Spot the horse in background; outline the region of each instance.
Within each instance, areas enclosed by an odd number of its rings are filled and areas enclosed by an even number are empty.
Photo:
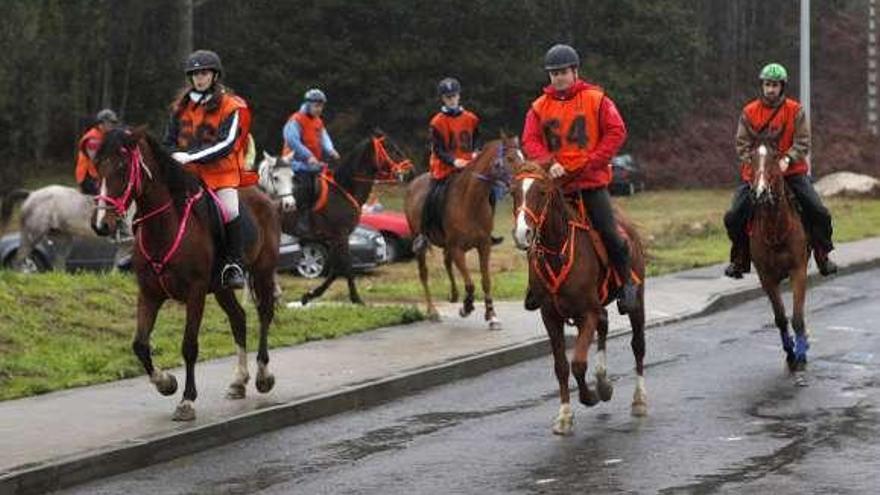
[[[491,277],[489,271],[490,255],[492,243],[491,235],[494,223],[494,209],[489,199],[494,185],[500,184],[509,187],[511,165],[522,159],[517,137],[503,137],[486,144],[473,162],[450,177],[443,208],[443,231],[422,232],[422,215],[430,185],[430,173],[424,173],[410,183],[405,197],[404,210],[413,235],[424,233],[431,244],[441,247],[444,253],[444,264],[450,283],[450,302],[457,302],[459,296],[452,265],[456,267],[464,280],[465,296],[459,313],[463,318],[473,312],[475,287],[467,267],[466,252],[475,248],[478,254],[485,308],[485,320],[489,322],[489,329],[501,329],[501,322],[496,315],[491,294]],[[424,292],[428,315],[434,319],[438,318],[437,310],[433,303],[428,285],[428,273],[426,261],[426,248],[416,252],[420,279]]]
[[[751,184],[753,211],[749,229],[749,245],[750,253],[763,289],[769,298],[780,335],[787,365],[798,386],[806,386],[805,373],[809,341],[804,319],[804,312],[807,287],[807,269],[810,252],[810,244],[799,214],[778,163],[781,156],[777,148],[778,135],[755,136],[757,144],[751,154],[753,177]],[[793,339],[788,330],[788,320],[779,285],[786,279],[790,279],[793,309],[791,323],[795,334]]]
[[[10,222],[15,205],[23,200],[19,224],[21,240],[12,266],[23,267],[36,245],[48,239],[54,243],[56,255],[53,262],[54,270],[64,270],[73,245],[74,238],[98,238],[90,224],[90,220],[95,210],[95,197],[79,192],[76,188],[59,185],[49,185],[33,191],[18,189],[9,192],[3,199],[0,208],[0,233],[5,232]],[[117,253],[117,262],[127,254],[128,249],[119,249]]]
[[[612,294],[623,285],[610,265],[598,233],[590,227],[581,201],[573,206],[544,169],[530,162],[523,162],[514,169],[515,175],[512,191],[515,217],[514,240],[518,248],[527,251],[529,263],[529,291],[540,304],[541,316],[551,343],[559,389],[561,406],[553,425],[553,432],[562,435],[571,434],[573,426],[573,413],[570,405],[569,372],[573,373],[577,382],[580,402],[589,407],[611,398],[614,389],[607,375],[606,344],[608,329],[608,318],[605,306],[615,299]],[[635,360],[636,382],[631,411],[634,416],[647,415],[647,397],[644,380],[645,333],[644,284],[639,284],[639,309],[628,313],[632,331],[631,346]],[[645,274],[645,259],[643,246],[638,232],[619,210],[614,211],[623,238],[628,240],[634,274],[643,281]],[[595,374],[597,384],[596,393],[587,385],[588,355],[592,340],[598,334]],[[567,358],[564,328],[566,323],[574,324],[578,332],[570,365]]]
[[[359,142],[340,164],[331,170],[325,170],[316,179],[315,190],[318,196],[315,204],[307,204],[298,197],[295,202],[298,206],[295,210],[284,211],[282,215],[282,228],[285,233],[301,238],[319,240],[328,247],[328,275],[321,284],[305,293],[300,299],[303,305],[323,294],[338,277],[343,276],[347,279],[350,302],[357,304],[364,304],[356,288],[349,249],[349,236],[359,222],[362,206],[369,196],[376,181],[401,181],[412,167],[411,163],[403,154],[382,132],[377,130],[370,136]],[[309,215],[310,228],[307,232],[299,228],[301,215]]]
[[[281,210],[284,212],[290,212],[295,206],[294,195],[294,174],[290,164],[281,159],[263,151],[263,159],[258,163],[257,170],[259,177],[258,186],[271,197],[280,201]]]
[[[222,208],[200,181],[187,173],[152,137],[141,130],[130,131],[118,129],[108,132],[97,155],[96,164],[101,180],[101,192],[92,220],[96,233],[110,233],[131,204],[136,205],[137,212],[133,225],[137,246],[132,261],[138,284],[137,329],[132,348],[158,391],[163,395],[173,395],[177,389],[177,380],[173,375],[154,366],[151,354],[150,337],[159,310],[165,301],[173,300],[186,304],[186,319],[182,347],[186,371],[186,381],[182,399],[171,418],[178,421],[195,420],[194,402],[197,396],[194,369],[198,354],[198,338],[206,297],[211,292],[228,317],[238,352],[238,359],[232,383],[228,386],[227,397],[231,399],[245,398],[245,387],[250,377],[247,364],[246,315],[232,289],[222,287],[219,278],[218,236],[222,234]],[[268,369],[268,329],[274,317],[274,276],[279,256],[280,224],[276,207],[269,198],[254,186],[238,190],[245,241],[244,258],[250,289],[255,298],[260,324],[256,387],[259,392],[267,393],[274,387],[275,379]]]

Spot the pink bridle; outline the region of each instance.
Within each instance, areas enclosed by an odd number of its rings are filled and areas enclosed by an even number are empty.
[[[135,146],[132,150],[124,147],[120,148],[121,153],[128,158],[128,182],[122,195],[117,197],[101,194],[96,197],[100,208],[100,202],[103,201],[110,203],[118,216],[124,217],[134,197],[134,192],[140,192],[142,181],[142,177],[141,168],[146,166],[143,161],[143,157],[138,146]]]

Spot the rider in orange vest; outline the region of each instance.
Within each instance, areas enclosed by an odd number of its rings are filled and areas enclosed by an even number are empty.
[[[421,232],[413,242],[413,249],[417,251],[427,246],[427,232],[433,229],[442,230],[443,212],[445,205],[445,195],[449,177],[455,172],[467,166],[476,155],[476,150],[480,147],[479,130],[480,119],[475,113],[465,109],[460,105],[461,93],[461,84],[456,78],[446,77],[438,83],[437,92],[442,104],[441,109],[431,119],[429,124],[430,146],[429,170],[431,177],[429,188],[423,207]],[[501,243],[501,238],[492,237],[493,244]],[[494,210],[494,200],[490,199]]]
[[[227,222],[225,226],[227,245],[226,262],[221,274],[221,281],[224,287],[241,288],[244,284],[244,275],[242,267],[243,244],[237,187],[240,181],[240,172],[246,151],[250,124],[250,113],[246,103],[241,97],[235,95],[220,82],[223,72],[221,61],[216,53],[206,50],[197,50],[188,57],[185,68],[188,85],[172,106],[172,113],[163,143],[172,153],[172,157],[184,166],[187,171],[201,178],[205,185],[216,193],[224,207]]]
[[[752,101],[745,106],[739,121],[736,137],[736,148],[740,163],[740,174],[743,182],[736,189],[730,210],[726,214],[724,220],[728,235],[732,242],[730,265],[725,270],[725,275],[732,278],[739,278],[750,269],[748,238],[746,227],[752,212],[750,198],[750,183],[752,179],[752,170],[749,163],[754,144],[753,136],[767,132],[780,134],[778,146],[782,156],[779,165],[788,187],[794,194],[803,211],[803,222],[812,244],[815,260],[821,274],[825,276],[837,272],[837,265],[828,258],[828,253],[833,249],[831,216],[813,187],[809,177],[809,168],[806,161],[811,145],[810,124],[802,107],[796,100],[785,96],[785,88],[788,79],[787,72],[781,64],[771,63],[764,67],[759,76],[762,89],[761,97]]]
[[[321,117],[327,98],[323,91],[313,87],[305,93],[303,102],[298,111],[291,114],[283,130],[284,145],[282,150],[281,157],[290,163],[295,175],[297,187],[306,189],[305,197],[307,202],[313,201],[315,196],[314,185],[314,176],[322,171],[325,166],[325,161],[329,159],[337,160],[341,157],[336,150]],[[301,217],[304,221],[306,216]]]
[[[638,308],[638,288],[631,275],[630,255],[626,243],[619,235],[611,204],[608,188],[611,178],[611,159],[624,143],[627,135],[625,124],[614,103],[601,88],[581,80],[578,75],[579,55],[575,49],[568,45],[558,44],[550,48],[544,58],[544,67],[551,83],[543,89],[543,94],[533,102],[526,116],[523,134],[523,150],[528,158],[545,166],[567,194],[578,194],[583,198],[592,226],[599,232],[606,247],[611,261],[624,283],[618,302],[618,308],[623,315]],[[537,309],[537,303],[527,294],[526,309]]]
[[[102,143],[104,134],[109,130],[119,125],[119,120],[114,112],[109,109],[103,109],[97,113],[94,125],[88,129],[78,142],[77,151],[77,159],[75,171],[75,179],[82,193],[92,195],[99,194],[99,177],[93,160]]]

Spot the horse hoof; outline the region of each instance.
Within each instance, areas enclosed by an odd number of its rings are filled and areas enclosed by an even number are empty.
[[[155,385],[160,394],[164,396],[169,396],[175,394],[177,390],[178,384],[175,376],[170,373],[166,373],[165,378]]]
[[[566,419],[558,418],[554,423],[552,430],[554,434],[562,436],[570,436],[573,432],[573,419]]]
[[[463,318],[468,316],[473,312],[473,308],[467,309],[469,308],[463,307],[459,309],[459,316]]]
[[[502,325],[500,321],[496,319],[493,319],[489,321],[489,330],[494,331],[500,330],[502,329]]]
[[[599,398],[589,390],[579,392],[579,399],[581,403],[588,407],[593,407],[599,402]]]
[[[255,382],[256,388],[261,393],[267,393],[273,389],[275,383],[275,379],[274,374],[268,373],[264,376],[258,376]]]
[[[448,300],[449,300],[450,303],[457,303],[459,299],[459,295],[456,293],[451,293]]]
[[[809,382],[804,372],[798,372],[794,374],[794,382],[795,386],[800,387],[805,387],[809,386]]]
[[[432,307],[428,309],[427,314],[426,316],[429,321],[435,322],[439,322],[441,319],[439,314],[436,309],[437,308]]]
[[[358,298],[354,299],[351,299],[351,303],[357,305],[364,306],[365,304],[365,303],[362,299]]]
[[[642,417],[647,416],[647,404],[644,402],[633,402],[631,410],[631,415],[637,417]]]
[[[190,401],[182,401],[176,408],[172,418],[175,421],[192,421],[196,418],[194,407]]]
[[[311,299],[308,293],[307,293],[302,296],[300,301],[302,306],[306,306],[309,302]]]
[[[244,384],[234,383],[229,385],[226,395],[226,399],[237,400],[242,399],[246,397],[246,388]]]
[[[608,401],[612,398],[613,392],[613,387],[609,381],[605,380],[601,380],[597,382],[597,391],[599,398],[603,401]]]

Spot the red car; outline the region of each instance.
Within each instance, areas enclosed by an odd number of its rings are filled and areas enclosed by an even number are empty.
[[[386,242],[387,261],[392,262],[413,257],[412,246],[412,234],[410,230],[409,225],[404,214],[400,212],[384,210],[376,212],[364,212],[361,217],[360,222],[369,226],[381,232]]]

